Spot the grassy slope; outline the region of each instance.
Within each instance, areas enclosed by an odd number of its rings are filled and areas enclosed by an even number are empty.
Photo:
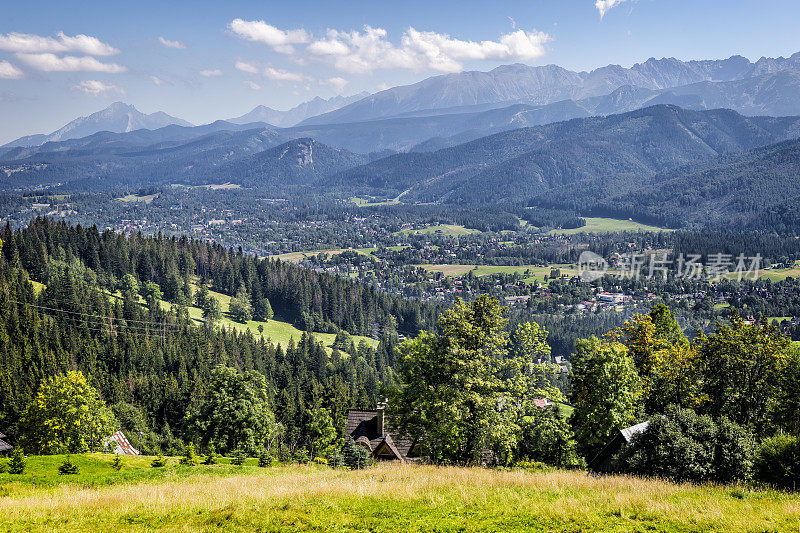
[[[369,255],[373,251],[378,249],[374,248],[365,248],[357,249],[351,248],[349,249],[337,249],[321,250],[297,252],[290,252],[273,256],[270,258],[278,259],[292,263],[298,263],[303,260],[322,253],[332,256],[340,254],[346,251],[353,251],[365,255]]]
[[[209,291],[210,295],[215,297],[221,302],[223,317],[218,323],[221,327],[232,328],[242,332],[248,330],[255,336],[262,335],[276,344],[287,346],[292,337],[295,342],[299,341],[303,332],[288,322],[273,319],[266,322],[251,320],[244,324],[232,320],[227,314],[231,297],[221,293]],[[314,336],[323,342],[329,350],[337,335],[330,333],[321,333],[315,332]],[[202,310],[194,306],[189,308],[189,316],[198,323],[203,323]],[[367,337],[352,335],[352,339],[357,344],[364,339],[370,346],[376,346],[376,341]],[[259,324],[263,326],[263,334],[258,332]],[[170,305],[164,301],[164,305]]]
[[[150,475],[136,482],[135,477],[115,485],[79,479],[60,486],[31,488],[28,478],[2,485],[0,520],[6,531],[131,531],[135,530],[204,531],[372,531],[377,532],[426,531],[796,531],[800,514],[797,497],[775,492],[753,492],[735,488],[681,485],[622,477],[589,478],[584,472],[527,473],[522,471],[504,472],[485,469],[418,467],[384,464],[362,471],[347,472],[312,466],[248,467],[174,467],[144,470]]]
[[[523,274],[526,270],[530,270],[530,276],[522,280],[528,283],[532,283],[533,281],[544,282],[544,276],[549,275],[552,269],[560,269],[562,275],[577,275],[577,269],[572,265],[554,265],[545,267],[532,265],[516,266],[472,265],[416,265],[422,267],[431,272],[441,272],[448,276],[460,277],[472,270],[476,276],[482,276],[501,273],[506,274],[518,273]]]
[[[444,224],[442,225],[431,226],[421,229],[404,229],[397,233],[397,235],[418,234],[432,234],[440,232],[444,235],[453,236],[469,235],[475,233],[480,233],[479,230],[473,229],[469,229],[463,226],[448,224]]]
[[[595,217],[585,217],[586,223],[585,227],[570,229],[559,229],[551,230],[551,234],[601,233],[609,233],[627,231],[655,232],[660,231],[672,231],[666,229],[644,224],[629,220],[625,220]]]

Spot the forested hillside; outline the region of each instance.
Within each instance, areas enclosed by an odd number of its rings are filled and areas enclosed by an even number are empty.
[[[620,115],[586,118],[505,132],[434,152],[399,154],[341,173],[329,181],[344,187],[369,187],[399,192],[410,188],[403,199],[465,203],[509,201],[526,201],[555,187],[584,183],[593,180],[613,180],[617,190],[634,187],[657,172],[721,154],[767,145],[797,135],[797,119],[748,118],[727,110],[696,112],[672,106],[656,106]]]
[[[263,374],[276,420],[289,429],[281,441],[290,449],[304,446],[312,408],[329,408],[337,428],[342,426],[347,407],[374,407],[381,383],[391,383],[396,330],[414,332],[433,323],[435,308],[378,293],[345,279],[309,271],[278,261],[260,260],[211,244],[185,239],[150,238],[125,236],[38,219],[22,230],[3,229],[0,280],[0,426],[14,434],[23,408],[30,402],[43,379],[72,369],[84,372],[115,411],[137,445],[150,449],[169,449],[187,429],[187,414],[198,407],[208,391],[212,371],[217,364]],[[308,331],[345,331],[372,335],[380,341],[375,349],[364,343],[357,346],[345,342],[331,355],[308,334],[295,344],[279,347],[259,336],[213,326],[213,316],[206,326],[196,324],[187,314],[195,283],[231,295],[246,294],[254,316],[267,314],[269,308]]]

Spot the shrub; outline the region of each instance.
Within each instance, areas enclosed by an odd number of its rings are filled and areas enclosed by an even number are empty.
[[[753,459],[755,448],[753,436],[750,432],[723,416],[717,423],[716,445],[714,465],[714,480],[721,483],[728,483],[747,480],[752,477],[753,469]]]
[[[111,464],[112,468],[116,471],[120,471],[123,467],[124,466],[120,455],[115,455],[114,459]]]
[[[295,451],[292,456],[292,461],[299,464],[303,464],[307,463],[311,460],[310,456],[308,452],[304,447]]]
[[[797,482],[800,477],[800,438],[793,436],[781,434],[764,440],[756,452],[754,468],[757,478],[761,481],[776,486],[795,490]]]
[[[59,475],[74,475],[79,473],[79,467],[71,461],[71,455],[67,455],[64,461],[59,467]]]
[[[210,444],[203,462],[204,465],[212,465],[217,464],[216,450],[213,444]]]
[[[162,453],[158,453],[160,454],[151,462],[151,467],[156,468],[165,467],[167,464],[167,460]]]
[[[647,429],[634,437],[629,445],[616,458],[616,469],[643,476],[656,476],[677,481],[705,482],[709,481],[728,482],[745,480],[749,478],[752,468],[752,437],[750,433],[736,424],[724,418],[719,419],[719,425],[708,415],[701,416],[690,409],[669,406],[665,414],[653,417]]]
[[[537,472],[550,472],[554,470],[554,468],[546,463],[535,461],[519,461],[514,464],[514,468],[525,470],[532,473]]]
[[[238,466],[242,466],[245,462],[248,457],[242,449],[237,449],[231,459],[231,464]]]
[[[194,446],[191,442],[185,446],[183,457],[179,460],[181,465],[192,466],[196,466],[200,463],[195,452]]]
[[[258,466],[264,468],[271,466],[273,459],[270,453],[266,450],[262,450],[258,458]]]
[[[8,465],[8,473],[13,474],[23,474],[26,468],[27,460],[25,456],[21,447],[15,447]]]

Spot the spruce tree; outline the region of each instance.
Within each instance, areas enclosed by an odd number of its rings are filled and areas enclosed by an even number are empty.
[[[12,456],[8,468],[8,472],[11,474],[23,474],[26,468],[27,460],[25,456],[21,447],[17,445],[12,453]]]

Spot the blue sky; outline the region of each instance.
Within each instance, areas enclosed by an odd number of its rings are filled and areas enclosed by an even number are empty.
[[[628,66],[655,56],[685,59],[725,58],[738,53],[749,58],[787,56],[800,50],[796,21],[800,19],[800,3],[796,0],[751,1],[721,0],[600,0],[581,0],[473,1],[415,0],[400,2],[323,1],[131,2],[4,2],[0,19],[0,144],[22,135],[52,131],[77,116],[88,114],[121,99],[146,112],[161,110],[198,124],[243,114],[259,104],[283,110],[315,96],[327,97],[415,82],[433,75],[464,70],[489,70],[502,63],[557,64],[570,69],[587,70],[613,63]]]

